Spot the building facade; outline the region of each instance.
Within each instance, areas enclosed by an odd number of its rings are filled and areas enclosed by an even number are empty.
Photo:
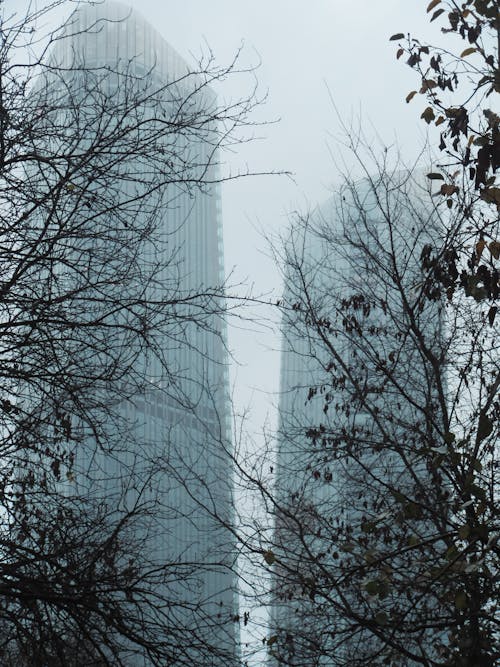
[[[422,446],[439,440],[435,386],[443,380],[444,369],[433,367],[422,350],[431,349],[441,358],[442,305],[425,297],[422,251],[439,230],[424,184],[402,171],[374,181],[367,179],[344,188],[309,217],[295,222],[285,247],[285,280],[277,453],[274,581],[272,594],[270,664],[303,667],[332,667],[379,664],[417,664],[388,647],[378,634],[380,626],[400,614],[390,631],[407,633],[407,646],[418,653],[418,645],[426,631],[411,645],[417,605],[406,604],[406,593],[392,593],[393,572],[408,565],[399,554],[398,521],[405,522],[399,503],[402,498],[421,498],[427,516],[432,516],[433,483],[417,452]],[[425,519],[415,516],[415,540],[436,532],[431,519]],[[394,532],[377,529],[388,516],[394,516]],[[425,641],[439,643],[439,632],[429,631]],[[430,608],[417,612],[432,614],[434,610],[431,596]],[[376,567],[378,560],[388,567]]]
[[[51,56],[59,71],[65,72],[52,87],[52,95],[66,96],[78,110],[79,123],[87,116],[88,124],[80,136],[79,150],[86,141],[91,149],[94,134],[104,124],[120,132],[120,109],[136,105],[134,116],[151,134],[151,155],[164,155],[164,161],[156,171],[150,155],[134,154],[133,136],[130,145],[131,156],[108,182],[123,207],[109,216],[110,229],[122,229],[123,242],[127,244],[127,215],[137,229],[144,226],[144,238],[139,242],[133,278],[121,266],[116,268],[124,289],[136,295],[141,289],[145,303],[171,303],[171,321],[157,322],[159,334],[148,349],[133,351],[134,361],[130,373],[124,376],[123,401],[101,425],[100,444],[77,453],[75,482],[82,492],[99,499],[117,513],[148,503],[153,510],[137,529],[134,539],[143,541],[144,568],[161,571],[155,596],[160,634],[171,635],[173,663],[220,667],[238,664],[237,589],[234,546],[230,531],[233,522],[232,455],[223,286],[224,282],[221,201],[215,143],[218,132],[210,118],[217,101],[201,75],[191,74],[187,65],[159,33],[136,12],[119,3],[108,2],[80,7],[66,23],[64,38],[55,46]],[[133,650],[130,659],[130,666],[150,664]],[[78,181],[69,185],[72,195],[81,187]],[[67,121],[69,142],[74,118]],[[107,112],[110,99],[116,116]],[[106,253],[106,240],[97,250]]]

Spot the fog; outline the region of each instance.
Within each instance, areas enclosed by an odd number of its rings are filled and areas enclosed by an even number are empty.
[[[254,118],[272,123],[254,129],[258,140],[244,145],[227,157],[233,171],[290,171],[291,177],[275,175],[243,178],[223,185],[225,264],[230,283],[252,284],[254,293],[277,299],[281,291],[281,279],[265,237],[276,238],[287,228],[290,210],[305,211],[324,200],[340,177],[334,162],[343,133],[335,108],[346,124],[359,117],[368,136],[386,146],[398,145],[405,160],[412,161],[425,141],[425,128],[419,117],[425,101],[416,99],[407,106],[405,95],[417,85],[415,73],[395,57],[396,45],[388,40],[393,33],[411,31],[418,39],[439,39],[438,27],[429,26],[424,3],[405,0],[359,0],[355,3],[338,0],[281,0],[245,2],[230,0],[184,0],[180,2],[153,0],[134,0],[133,4],[189,63],[211,48],[218,63],[227,63],[242,46],[242,64],[256,66],[255,75],[238,75],[228,82],[226,95],[234,98],[247,94],[257,77],[260,94],[268,97]],[[258,333],[249,326],[234,321],[230,329],[230,345],[235,358],[232,375],[237,410],[251,405],[250,429],[259,432],[267,416],[273,425],[279,374],[279,337],[266,327]]]
[[[281,276],[269,244],[273,241],[279,249],[279,237],[286,232],[293,211],[306,211],[325,200],[342,177],[338,169],[343,132],[342,124],[361,123],[370,142],[381,149],[397,146],[404,160],[411,164],[425,143],[425,126],[419,118],[426,101],[416,98],[408,105],[404,100],[409,91],[419,86],[414,72],[395,56],[397,46],[388,40],[393,33],[409,31],[424,41],[439,41],[439,28],[429,24],[425,3],[402,0],[360,0],[351,3],[344,0],[254,0],[250,3],[231,0],[129,0],[128,4],[137,9],[190,64],[212,51],[217,63],[229,63],[240,48],[240,66],[252,70],[231,76],[222,95],[229,100],[247,96],[258,81],[257,95],[265,100],[255,112],[255,140],[235,147],[233,152],[222,157],[227,173],[276,172],[230,180],[223,185],[223,213],[226,274],[233,293],[250,293],[272,303],[278,299],[282,291]],[[247,427],[258,447],[264,427],[271,433],[275,424],[279,387],[279,326],[272,308],[254,307],[249,314],[255,322],[231,318],[229,329],[229,343],[233,356],[231,377],[236,414],[249,409]],[[27,6],[25,0],[7,0],[14,9]]]
[[[286,172],[290,175],[249,176],[223,184],[225,266],[229,285],[238,285],[237,293],[251,292],[272,302],[282,293],[281,277],[269,247],[270,238],[279,245],[279,236],[287,229],[292,211],[305,212],[326,199],[342,175],[338,168],[340,144],[345,136],[340,123],[361,125],[371,143],[380,148],[397,146],[404,161],[411,163],[425,142],[425,126],[419,118],[426,101],[417,97],[409,105],[404,101],[408,92],[417,87],[416,73],[395,57],[396,43],[388,40],[393,33],[408,32],[424,41],[439,41],[439,27],[429,23],[425,3],[402,0],[359,0],[355,4],[339,0],[282,0],[242,2],[231,0],[166,0],[126,0],[122,3],[138,10],[190,65],[212,52],[217,64],[228,64],[241,48],[239,65],[254,71],[234,75],[227,81],[222,92],[226,100],[247,96],[258,82],[257,95],[264,100],[254,114],[254,140],[223,156],[227,173],[249,172]],[[233,355],[232,382],[236,411],[251,407],[250,429],[258,434],[267,418],[270,426],[274,423],[279,377],[279,337],[274,329],[234,320],[230,322],[230,345]],[[39,27],[48,29],[67,16],[71,2],[64,10],[50,14]],[[6,0],[6,10],[23,12],[29,4],[24,0]],[[252,313],[254,318],[273,318],[272,310],[262,308]],[[46,6],[42,0],[36,0],[39,7]]]
[[[133,3],[189,63],[211,48],[218,63],[227,63],[241,46],[241,64],[257,67],[253,75],[239,75],[228,81],[226,96],[236,98],[247,95],[257,79],[259,94],[267,99],[256,112],[255,121],[269,123],[255,128],[256,141],[241,146],[225,158],[231,171],[290,171],[290,175],[249,176],[223,185],[225,265],[230,284],[239,284],[241,293],[250,287],[254,294],[276,302],[282,291],[282,280],[268,242],[279,244],[279,236],[287,231],[292,211],[306,212],[326,199],[343,175],[338,170],[340,145],[345,138],[342,124],[361,124],[373,146],[398,148],[407,163],[417,158],[425,142],[425,126],[419,117],[426,103],[417,99],[406,105],[405,96],[417,85],[415,72],[395,57],[396,45],[388,39],[394,33],[410,31],[421,40],[439,38],[438,29],[429,25],[424,3],[405,0],[360,0],[356,3],[339,0],[267,0],[255,0],[251,3],[226,0],[185,0],[181,3],[137,0]],[[257,323],[230,320],[229,343],[234,356],[231,375],[235,412],[248,414],[245,427],[258,448],[275,427],[279,387],[280,340],[278,314],[261,306],[250,311]],[[265,659],[265,649],[248,660],[250,665],[261,664]],[[254,608],[251,619],[260,622]],[[262,626],[256,632],[265,636],[266,630]],[[243,629],[243,645],[249,639]]]

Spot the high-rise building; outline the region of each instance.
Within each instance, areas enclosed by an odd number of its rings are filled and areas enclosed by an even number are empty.
[[[136,221],[156,224],[154,242],[144,242],[138,262],[147,276],[157,266],[152,284],[144,285],[144,300],[172,300],[172,331],[165,327],[163,338],[156,338],[154,348],[137,354],[130,387],[130,400],[124,400],[118,411],[122,429],[119,443],[116,437],[116,419],[107,426],[112,446],[77,451],[75,483],[118,512],[137,503],[150,503],[154,512],[143,526],[144,561],[165,575],[158,592],[159,628],[164,635],[171,625],[173,654],[177,643],[183,666],[190,656],[193,665],[221,667],[238,664],[236,558],[231,537],[232,511],[232,472],[227,356],[225,343],[223,250],[220,188],[218,184],[216,130],[209,118],[217,100],[201,75],[195,75],[170,45],[139,14],[124,5],[109,1],[81,6],[66,23],[64,38],[57,41],[51,56],[58,69],[58,76],[45,75],[50,95],[70,97],[82,124],[77,150],[83,151],[85,142],[92,147],[92,135],[103,123],[118,127],[128,119],[119,117],[120,105],[127,106],[137,90],[141,101],[133,113],[146,121],[156,114],[155,155],[160,144],[172,177],[165,179],[165,166],[157,174],[142,154],[132,155],[113,184],[118,199],[132,203],[119,214],[135,216]],[[114,99],[115,119],[106,113],[106,100]],[[136,655],[129,663],[133,666],[147,664],[147,660]],[[69,142],[74,120],[67,120]],[[71,182],[69,187],[76,192],[80,184]]]
[[[277,453],[274,580],[272,594],[270,664],[303,667],[327,667],[369,664],[370,656],[385,655],[376,630],[369,631],[370,615],[387,614],[396,606],[386,593],[369,597],[376,588],[354,574],[365,571],[371,554],[383,549],[370,530],[394,499],[391,494],[422,498],[430,484],[428,470],[419,462],[418,451],[426,437],[432,442],[431,425],[426,432],[422,424],[438,411],[433,390],[435,369],[422,352],[424,344],[437,351],[442,324],[440,302],[427,299],[423,293],[422,253],[437,229],[433,209],[426,201],[426,188],[404,171],[389,177],[353,183],[293,227],[285,246],[285,282]],[[387,567],[403,563],[393,556]],[[420,524],[419,529],[424,535],[430,524]]]
[[[319,620],[315,623],[315,601],[309,599],[306,590],[301,588],[300,581],[307,569],[308,545],[313,549],[312,526],[315,514],[335,501],[330,486],[323,478],[323,471],[319,480],[314,477],[315,454],[308,434],[328,422],[329,415],[323,412],[323,402],[317,392],[324,377],[323,362],[324,353],[312,327],[308,327],[302,316],[302,308],[306,294],[318,297],[321,293],[332,294],[330,282],[332,277],[325,243],[316,224],[332,220],[333,201],[329,200],[313,213],[310,220],[291,228],[285,247],[285,283],[283,301],[286,306],[282,319],[280,378],[275,492],[277,496],[274,545],[276,552],[285,554],[283,563],[273,565],[274,572],[270,621],[270,635],[277,639],[270,648],[270,665],[317,666],[330,664],[324,660],[328,652],[323,624]],[[333,266],[339,258],[331,258]]]

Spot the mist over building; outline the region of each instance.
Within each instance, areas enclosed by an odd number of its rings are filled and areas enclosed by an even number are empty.
[[[427,487],[432,488],[428,470],[418,462],[418,452],[429,424],[438,410],[429,363],[412,334],[408,317],[415,317],[426,345],[439,356],[443,316],[439,302],[425,301],[420,292],[423,278],[422,255],[431,239],[436,238],[438,226],[422,177],[400,171],[375,178],[347,184],[339,192],[309,215],[294,220],[284,244],[284,278],[279,415],[276,463],[275,556],[270,627],[269,664],[311,667],[365,664],[380,648],[376,634],[357,620],[391,609],[389,586],[383,592],[383,575],[376,581],[382,596],[371,597],[376,587],[369,578],[343,580],[346,571],[364,571],[363,553],[376,554],[384,538],[372,538],[370,532],[390,504],[391,494],[420,498]],[[405,456],[416,462],[409,467],[402,465]],[[396,445],[404,441],[404,454]]]
[[[79,118],[89,117],[81,142],[92,145],[92,134],[102,124],[119,125],[122,119],[106,116],[106,100],[113,99],[117,110],[128,103],[128,91],[139,91],[142,101],[135,113],[146,120],[155,114],[164,119],[164,130],[153,141],[162,142],[165,162],[170,161],[171,181],[158,183],[158,192],[153,191],[158,175],[140,154],[129,159],[125,170],[109,183],[118,201],[128,201],[135,223],[144,221],[144,234],[152,224],[155,228],[155,243],[145,240],[138,263],[147,272],[157,265],[162,267],[151,284],[143,284],[145,302],[172,299],[173,325],[152,349],[138,354],[132,378],[124,378],[123,395],[129,395],[113,420],[103,426],[109,437],[106,445],[76,456],[76,481],[80,491],[96,498],[114,511],[129,510],[136,504],[150,503],[155,512],[139,528],[133,539],[143,541],[144,559],[164,573],[164,583],[158,583],[159,626],[162,633],[172,632],[173,653],[178,642],[180,655],[190,655],[194,665],[219,667],[238,664],[238,630],[235,622],[238,606],[234,545],[229,528],[233,522],[230,414],[223,285],[224,281],[221,206],[217,159],[209,117],[217,99],[201,78],[191,75],[187,65],[154,28],[135,11],[120,3],[106,2],[80,7],[68,20],[63,38],[54,47],[51,57],[64,74],[55,82],[47,74],[46,85],[52,95],[69,98],[79,109]],[[191,130],[185,119],[199,111],[202,129]],[[136,656],[129,661],[132,666],[148,664],[148,660]],[[201,190],[196,188],[197,181],[213,182]],[[71,127],[72,119],[60,119]],[[78,190],[78,183],[71,183],[72,190]],[[99,117],[99,100],[103,110]]]

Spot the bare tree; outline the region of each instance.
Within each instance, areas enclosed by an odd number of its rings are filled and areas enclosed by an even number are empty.
[[[274,538],[267,532],[254,545],[273,574],[271,630],[266,642],[274,663],[290,665],[421,665],[436,667],[494,665],[498,660],[498,514],[496,504],[498,488],[497,435],[499,370],[495,336],[488,317],[489,304],[453,294],[443,299],[439,267],[449,268],[464,221],[430,196],[423,175],[391,166],[388,152],[380,162],[371,149],[363,153],[359,142],[352,146],[366,177],[345,182],[331,201],[306,218],[298,216],[284,245],[284,268],[282,390],[274,486],[255,479],[275,520]]]
[[[119,34],[127,34],[128,9],[120,20],[106,13],[113,4],[76,11],[61,29],[44,33],[40,26],[66,2],[57,0],[40,9],[29,5],[26,13],[9,15],[2,4],[0,59],[0,263],[1,281],[0,348],[1,546],[0,585],[1,660],[3,664],[56,665],[126,665],[149,660],[151,664],[235,664],[234,604],[221,605],[235,595],[232,587],[234,559],[231,526],[230,444],[227,430],[224,339],[225,287],[216,258],[209,267],[200,257],[217,255],[217,236],[209,226],[216,204],[215,184],[234,175],[222,173],[221,154],[249,123],[256,96],[219,106],[212,89],[239,72],[237,58],[225,68],[217,66],[211,57],[190,71],[172,51],[170,72],[161,71],[158,52],[105,54],[93,44],[119,45]],[[188,234],[199,234],[199,253],[191,258],[182,247]],[[182,541],[179,527],[192,525],[193,531]]]

